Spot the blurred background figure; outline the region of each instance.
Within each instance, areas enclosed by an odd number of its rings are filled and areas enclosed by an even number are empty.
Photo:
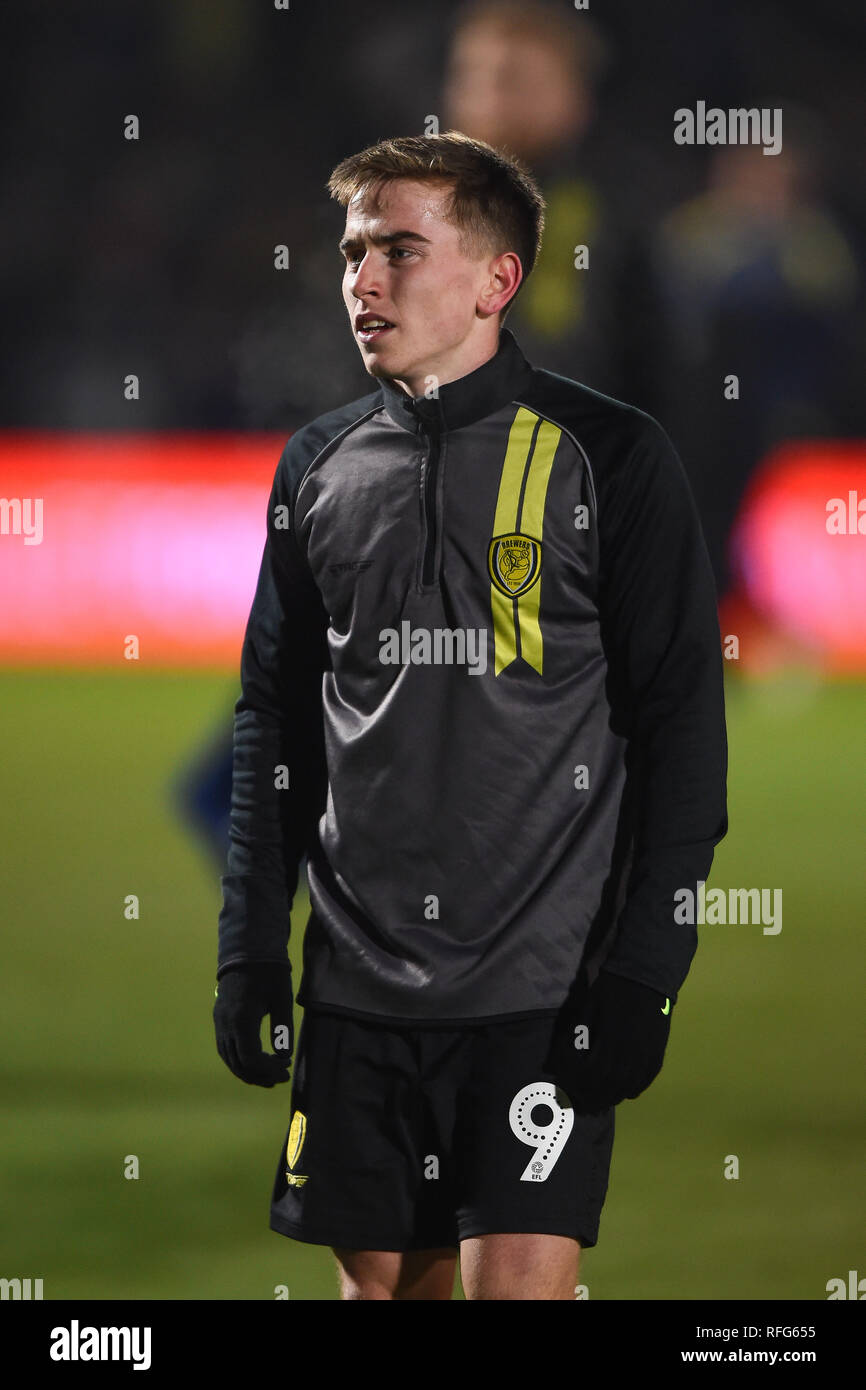
[[[746,484],[761,458],[779,441],[801,437],[826,438],[866,430],[856,338],[863,311],[863,276],[854,245],[823,193],[821,173],[827,158],[826,140],[816,117],[784,101],[783,151],[766,157],[760,146],[722,146],[712,152],[705,191],[677,206],[664,218],[658,235],[656,263],[671,331],[671,359],[661,415],[688,464],[721,595],[732,580],[728,541]],[[724,381],[732,374],[738,378],[738,396],[727,398]]]
[[[660,397],[659,371],[661,323],[643,226],[635,226],[631,210],[617,192],[617,170],[609,168],[606,176],[592,171],[583,158],[584,140],[597,117],[597,89],[610,59],[610,48],[590,18],[544,0],[477,0],[458,11],[446,67],[443,99],[445,128],[456,128],[523,158],[539,181],[547,201],[546,227],[539,260],[508,321],[530,361],[654,412]]]
[[[173,785],[173,794],[178,808],[211,855],[220,874],[226,873],[229,844],[233,759],[233,714],[229,709],[225,722],[202,749],[197,752],[192,761],[182,767]]]

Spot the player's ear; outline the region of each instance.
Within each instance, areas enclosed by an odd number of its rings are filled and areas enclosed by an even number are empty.
[[[512,299],[523,278],[522,266],[519,258],[515,252],[502,252],[490,258],[487,267],[487,275],[479,295],[477,309],[480,316],[485,317],[500,313]]]

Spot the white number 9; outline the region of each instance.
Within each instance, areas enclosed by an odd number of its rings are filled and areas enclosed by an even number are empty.
[[[574,1115],[571,1103],[565,1093],[550,1082],[538,1082],[527,1086],[516,1094],[510,1105],[509,1122],[513,1133],[522,1142],[535,1149],[535,1155],[521,1175],[521,1181],[544,1182],[552,1170],[566,1143],[573,1127]],[[548,1123],[539,1125],[532,1121],[532,1112],[537,1105],[551,1109],[552,1117]]]

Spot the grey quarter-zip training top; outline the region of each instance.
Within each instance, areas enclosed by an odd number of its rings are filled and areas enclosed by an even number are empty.
[[[387,379],[373,393],[314,420],[291,437],[278,463],[267,514],[267,538],[241,656],[241,694],[235,710],[231,840],[219,927],[218,975],[237,962],[286,962],[291,910],[305,854],[311,906],[299,1000],[307,1008],[407,1023],[474,1023],[558,1012],[583,961],[592,975],[602,964],[675,1000],[697,947],[696,929],[675,916],[675,893],[707,879],[714,847],[726,832],[726,749],[721,648],[713,580],[695,505],[681,464],[663,429],[645,413],[528,363],[509,329],[502,329],[497,354],[473,372],[415,399]]]

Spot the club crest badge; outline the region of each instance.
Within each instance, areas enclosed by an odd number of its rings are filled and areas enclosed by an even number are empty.
[[[490,542],[488,553],[488,566],[491,579],[498,590],[511,598],[517,598],[531,589],[539,577],[541,557],[541,543],[525,534],[515,532],[495,537]]]
[[[300,1156],[306,1135],[307,1124],[305,1115],[299,1111],[295,1111],[291,1124],[286,1149],[286,1156],[289,1169],[293,1170]],[[306,1176],[286,1171],[286,1178],[290,1186],[302,1186],[307,1180]]]

